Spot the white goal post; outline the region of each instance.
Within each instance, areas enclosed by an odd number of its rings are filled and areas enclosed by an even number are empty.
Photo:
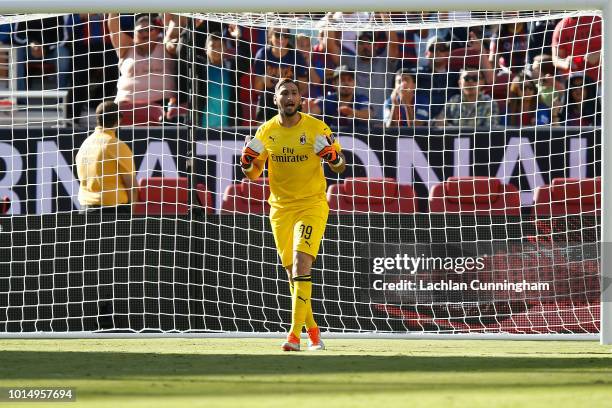
[[[482,0],[467,0],[459,2],[452,0],[430,0],[426,2],[427,10],[455,10],[459,7],[465,10],[490,10],[495,11],[530,10],[536,7],[542,10],[601,10],[603,26],[603,94],[601,152],[601,176],[602,180],[601,199],[602,216],[601,221],[601,243],[612,244],[612,159],[612,148],[611,133],[612,125],[611,99],[612,93],[612,16],[612,4],[607,0],[515,0],[507,2],[494,2]],[[22,13],[47,13],[51,14],[89,12],[162,12],[185,13],[236,12],[291,12],[318,11],[327,9],[331,6],[327,0],[311,0],[302,4],[290,4],[269,0],[250,2],[242,0],[228,2],[217,0],[202,1],[198,0],[177,0],[170,2],[166,0],[109,0],[99,3],[90,3],[79,0],[3,0],[0,4],[0,15],[6,15]],[[600,340],[601,344],[612,344],[612,251],[601,250],[601,269]],[[424,7],[424,2],[395,0],[385,0],[376,4],[376,9],[397,10],[405,10],[409,8],[420,12]],[[373,5],[369,0],[340,0],[332,4],[335,11],[348,11],[371,9]],[[592,336],[576,335],[553,336],[541,335],[545,338],[593,338]],[[502,338],[498,334],[482,336],[486,338]],[[72,337],[72,334],[58,334],[59,337]],[[103,334],[102,336],[123,336],[119,334]],[[518,338],[517,334],[503,338]],[[38,334],[32,333],[30,337],[38,337]],[[6,333],[0,333],[0,337],[6,337]],[[424,336],[415,333],[416,338]],[[15,333],[7,336],[14,337]]]

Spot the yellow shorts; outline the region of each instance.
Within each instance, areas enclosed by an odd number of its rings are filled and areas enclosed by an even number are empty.
[[[320,202],[316,202],[307,207],[276,208],[272,207],[270,211],[270,221],[276,245],[283,267],[287,267],[293,264],[293,256],[295,251],[303,252],[311,255],[316,259],[326,226],[329,210],[328,204],[325,200]]]

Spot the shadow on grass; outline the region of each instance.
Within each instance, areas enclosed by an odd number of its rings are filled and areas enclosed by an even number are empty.
[[[345,356],[327,356],[323,353],[318,355],[287,355],[175,354],[92,352],[70,352],[0,351],[0,380],[99,377],[111,377],[117,379],[132,377],[212,376],[235,375],[276,375],[280,373],[298,373],[303,375],[342,373],[348,375],[375,373],[473,373],[503,373],[515,371],[544,372],[567,372],[584,373],[596,371],[612,382],[612,358],[485,357],[382,356],[357,355]]]

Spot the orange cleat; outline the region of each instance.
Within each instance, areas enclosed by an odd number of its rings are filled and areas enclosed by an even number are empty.
[[[300,351],[300,339],[293,334],[294,333],[289,333],[287,337],[287,341],[284,342],[281,346],[282,350],[285,351]]]
[[[309,338],[308,343],[308,350],[313,351],[324,350],[325,348],[324,344],[320,337],[320,331],[318,327],[315,327],[308,330],[308,334]]]

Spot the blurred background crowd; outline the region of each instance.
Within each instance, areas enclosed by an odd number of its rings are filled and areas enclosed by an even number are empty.
[[[525,22],[469,26],[458,24],[423,24],[421,29],[394,31],[337,31],[338,22],[390,25],[395,13],[335,13],[308,14],[315,22],[308,29],[266,28],[228,24],[167,14],[76,14],[24,21],[0,26],[0,44],[15,51],[13,78],[4,85],[17,91],[51,88],[67,90],[67,118],[70,125],[83,125],[90,109],[103,100],[115,100],[124,112],[123,125],[151,125],[170,122],[210,128],[233,126],[254,126],[276,115],[272,92],[279,77],[297,78],[303,97],[302,111],[321,116],[331,126],[381,126],[397,128],[419,126],[459,126],[463,128],[549,126],[596,126],[600,124],[601,76],[601,17],[585,15]],[[457,13],[421,13],[422,22],[453,20]],[[8,77],[9,58],[0,53],[0,79]]]

